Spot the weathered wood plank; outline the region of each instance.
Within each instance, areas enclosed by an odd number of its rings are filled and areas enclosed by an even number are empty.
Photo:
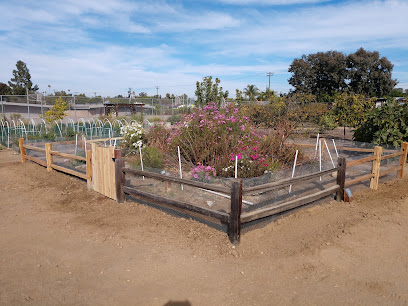
[[[51,166],[53,163],[53,158],[50,152],[51,152],[52,148],[52,143],[47,143],[45,144],[46,154],[47,170],[48,172],[52,171],[52,166]]]
[[[246,194],[254,192],[267,191],[275,190],[281,188],[288,186],[292,184],[300,182],[304,182],[324,175],[332,173],[337,171],[337,167],[332,169],[322,171],[295,177],[293,178],[288,178],[275,182],[265,184],[252,187],[243,188],[243,194]]]
[[[336,200],[339,201],[344,201],[344,196],[345,180],[347,163],[345,157],[340,157],[338,158],[337,169],[337,178],[336,176],[337,185],[339,185],[339,188],[336,194]]]
[[[394,154],[385,155],[381,157],[381,160],[385,160],[391,158],[401,156],[403,154],[400,150],[400,152],[392,153]]]
[[[335,185],[322,191],[296,199],[274,206],[264,208],[246,213],[241,215],[241,223],[245,223],[280,213],[312,202],[334,193],[336,193],[340,187],[339,185]]]
[[[231,242],[235,245],[240,242],[241,222],[242,198],[242,180],[232,182],[231,197],[231,207],[229,220],[228,231],[228,235]]]
[[[376,189],[378,189],[380,173],[381,161],[382,151],[382,147],[378,146],[375,147],[374,156],[377,158],[373,161],[371,171],[372,178],[371,176],[370,180],[370,189],[378,190]]]
[[[87,143],[94,143],[107,141],[112,140],[113,142],[116,138],[116,140],[121,140],[124,138],[122,137],[116,137],[112,138],[107,138],[99,139],[87,140]]]
[[[400,171],[402,167],[400,166],[395,166],[397,167],[393,167],[382,172],[381,171],[379,176],[381,176],[379,177],[387,175],[394,172]]]
[[[26,162],[26,151],[24,147],[24,138],[19,138],[19,145],[21,157],[21,162],[24,163]]]
[[[34,146],[28,145],[24,145],[25,149],[37,151],[42,152],[44,152],[45,154],[46,150],[45,148],[42,148]]]
[[[210,190],[219,192],[224,193],[229,195],[231,189],[227,187],[220,186],[204,183],[193,181],[165,175],[144,171],[127,168],[122,169],[125,173],[129,173],[135,175],[148,177],[164,181],[168,181],[178,183]]]
[[[403,178],[405,169],[405,167],[407,160],[408,146],[408,142],[403,142],[401,146],[401,153],[402,153],[400,158],[399,165],[401,168],[398,173],[398,178]]]
[[[345,182],[345,186],[347,186],[345,187],[353,185],[357,183],[371,179],[374,175],[370,173],[370,174],[365,175],[357,177],[357,178],[350,180]]]
[[[128,194],[148,199],[159,204],[164,204],[170,206],[172,206],[189,211],[202,214],[206,216],[211,217],[217,219],[226,224],[228,224],[229,220],[229,214],[206,208],[195,206],[188,203],[183,202],[170,199],[157,195],[145,192],[131,187],[123,186],[122,188],[125,193]]]
[[[56,170],[66,173],[70,174],[71,175],[79,177],[85,180],[87,179],[87,178],[86,174],[81,173],[70,169],[53,164],[51,164],[51,167]]]
[[[356,160],[354,160],[347,162],[347,168],[351,168],[350,167],[362,164],[366,162],[368,162],[372,161],[376,159],[376,156],[374,155],[372,156],[371,156],[363,158]]]
[[[27,155],[26,156],[25,155],[26,159],[32,161],[45,167],[47,167],[47,165],[46,161],[44,161],[38,158]]]
[[[55,151],[51,150],[50,153],[51,155],[55,155],[68,158],[78,160],[87,162],[86,161],[86,157],[79,156],[71,154],[63,153],[64,152]]]

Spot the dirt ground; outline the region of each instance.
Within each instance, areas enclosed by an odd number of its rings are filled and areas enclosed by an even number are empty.
[[[0,154],[0,305],[38,304],[45,305],[69,304],[91,305],[242,305],[303,304],[337,305],[350,304],[385,304],[406,305],[408,301],[408,193],[407,189],[408,177],[381,185],[378,191],[366,190],[355,195],[353,203],[331,202],[327,204],[304,207],[273,221],[252,228],[243,233],[240,245],[235,248],[229,243],[226,233],[202,223],[168,214],[148,206],[132,202],[119,204],[87,189],[85,182],[55,171],[48,173],[45,168],[32,163],[20,164],[18,155],[2,150]]]

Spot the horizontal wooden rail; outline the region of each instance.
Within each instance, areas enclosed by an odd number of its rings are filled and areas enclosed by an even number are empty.
[[[362,181],[368,180],[374,177],[374,174],[370,174],[372,173],[365,175],[364,175],[348,181],[346,179],[345,186],[350,186],[354,184],[358,183]]]
[[[265,184],[252,187],[243,188],[243,194],[245,194],[262,191],[262,192],[274,190],[289,186],[290,185],[295,183],[302,182],[315,178],[328,174],[332,173],[337,171],[337,167],[332,169],[326,170],[319,172],[304,175],[292,178],[288,178],[275,182]]]
[[[396,166],[381,172],[380,170],[380,175],[379,175],[380,177],[383,176],[387,175],[394,172],[401,170],[402,166]]]
[[[391,158],[397,157],[402,155],[404,153],[400,151],[392,154],[386,155],[385,155],[381,157],[381,160],[385,160]]]
[[[87,143],[105,142],[106,141],[113,140],[111,141],[116,140],[121,140],[125,138],[121,137],[115,137],[113,138],[107,138],[99,139],[87,140]]]
[[[44,152],[46,151],[45,148],[35,147],[37,146],[25,145],[24,143],[24,148],[30,150],[38,151],[46,153]]]
[[[339,190],[340,186],[336,185],[326,189],[313,194],[289,201],[275,206],[269,207],[264,208],[246,213],[241,215],[241,223],[246,223],[258,219],[266,217],[280,213],[312,202],[327,196],[335,193]]]
[[[339,150],[347,151],[362,152],[373,153],[374,151],[374,149],[359,148],[343,147],[336,147],[338,151]],[[288,145],[294,145],[302,147],[311,147],[315,148],[317,146],[314,144],[308,144],[294,143]],[[393,153],[393,152],[397,152],[397,150],[387,149],[386,149],[382,151],[384,152]],[[334,149],[334,147],[333,146],[328,144],[329,149]]]
[[[27,155],[24,157],[28,160],[32,161],[45,167],[47,167],[47,165],[46,161],[44,161],[38,158]]]
[[[363,163],[372,161],[376,159],[376,156],[370,156],[363,158],[355,160],[354,160],[347,162],[347,168],[358,165],[363,164]]]
[[[229,222],[229,214],[206,208],[200,207],[183,202],[166,198],[161,196],[142,191],[134,188],[123,186],[122,189],[124,193],[128,194],[142,197],[151,200],[160,204],[164,204],[186,210],[201,214],[210,217],[217,219],[226,224]]]
[[[164,181],[168,181],[178,183],[210,190],[227,194],[229,195],[231,191],[231,189],[227,187],[220,186],[204,183],[189,180],[185,179],[182,179],[175,177],[150,172],[138,170],[127,168],[123,168],[123,172],[135,175],[140,176],[148,177]]]
[[[58,166],[54,164],[51,164],[51,167],[56,170],[67,173],[71,175],[79,177],[85,180],[87,180],[87,175],[70,169],[64,167]]]
[[[84,157],[70,154],[64,153],[57,151],[50,150],[50,154],[53,155],[55,155],[68,158],[78,160],[85,161],[86,163],[86,158]]]

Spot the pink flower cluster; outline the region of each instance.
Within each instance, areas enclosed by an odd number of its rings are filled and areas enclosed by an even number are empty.
[[[194,168],[192,170],[192,175],[194,179],[205,178],[205,179],[209,179],[211,176],[216,177],[216,169],[210,166],[205,166],[198,163],[198,165]]]

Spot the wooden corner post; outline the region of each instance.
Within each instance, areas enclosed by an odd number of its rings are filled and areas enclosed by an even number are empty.
[[[52,171],[53,158],[51,153],[52,149],[52,143],[46,143],[45,145],[46,153],[47,171]]]
[[[403,178],[404,174],[405,166],[407,161],[408,143],[408,142],[403,142],[401,146],[401,153],[399,165],[401,167],[399,171],[398,172],[398,178]]]
[[[24,163],[26,162],[26,151],[24,145],[24,138],[19,138],[19,145],[21,156],[21,162]]]
[[[378,189],[380,173],[380,169],[382,152],[382,147],[378,146],[377,145],[374,149],[374,155],[376,158],[377,159],[373,160],[371,173],[372,175],[371,179],[370,180],[370,189],[378,190],[376,189]]]
[[[242,180],[236,180],[232,182],[231,195],[231,208],[229,220],[228,235],[231,242],[236,245],[240,242],[241,220],[242,198]]]
[[[115,179],[116,197],[116,201],[119,203],[123,203],[125,200],[125,193],[123,192],[123,188],[122,188],[125,183],[125,175],[123,171],[123,169],[125,166],[125,162],[122,158],[122,155],[120,150],[115,150]]]
[[[92,159],[91,161],[92,152],[91,150],[87,150],[86,153],[86,169],[87,185],[88,189],[92,189]]]
[[[337,185],[341,186],[339,188],[339,189],[336,194],[336,200],[340,202],[340,201],[344,201],[345,178],[346,176],[346,158],[344,157],[340,157],[338,158],[337,167]]]

